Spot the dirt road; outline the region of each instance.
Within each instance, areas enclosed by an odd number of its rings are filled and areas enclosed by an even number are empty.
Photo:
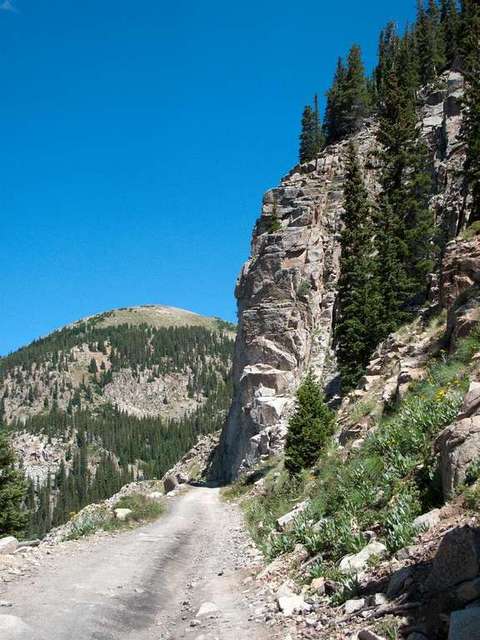
[[[256,596],[244,581],[247,574],[244,568],[248,549],[240,515],[235,507],[222,502],[218,489],[190,488],[186,493],[172,499],[168,512],[154,523],[113,536],[103,537],[93,543],[86,539],[65,551],[54,552],[44,558],[31,576],[23,576],[4,586],[0,599],[0,639],[5,640],[173,640],[185,638],[195,640],[273,640],[272,630],[254,622]]]

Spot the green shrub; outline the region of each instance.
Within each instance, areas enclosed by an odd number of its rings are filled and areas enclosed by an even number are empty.
[[[413,522],[416,516],[420,515],[421,509],[419,498],[418,490],[414,484],[407,484],[401,486],[385,512],[383,520],[383,525],[385,532],[385,539],[387,547],[390,553],[393,553],[404,547],[409,545],[414,539],[418,532]]]
[[[67,540],[75,540],[92,534],[99,530],[115,528],[116,522],[110,509],[103,505],[90,505],[81,511],[73,517],[70,523],[69,529],[64,539]]]
[[[465,504],[467,508],[473,511],[480,511],[480,484],[478,481],[474,486],[468,487],[465,490],[464,494]]]
[[[310,283],[308,281],[304,280],[300,283],[300,284],[297,289],[297,296],[301,298],[307,296],[311,289]]]
[[[347,600],[356,598],[360,593],[360,584],[357,575],[340,575],[337,581],[337,589],[332,595],[330,599],[332,606],[339,606],[345,603]]]
[[[268,229],[268,233],[275,233],[279,232],[282,228],[282,225],[277,215],[273,215],[269,224]]]
[[[462,232],[461,237],[461,238],[465,240],[469,240],[472,239],[478,235],[480,235],[480,221],[476,221],[471,224]]]
[[[473,485],[480,477],[480,459],[477,459],[468,466],[466,473],[465,483],[469,486]]]

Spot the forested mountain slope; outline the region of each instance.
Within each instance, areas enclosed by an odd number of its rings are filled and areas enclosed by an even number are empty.
[[[111,311],[76,322],[57,331],[0,360],[0,400],[1,416],[30,484],[26,505],[33,514],[31,534],[40,534],[66,519],[70,513],[93,501],[108,497],[131,479],[160,477],[195,443],[197,436],[220,429],[230,398],[230,374],[234,327],[217,319],[203,317],[186,311],[158,306],[144,306]]]

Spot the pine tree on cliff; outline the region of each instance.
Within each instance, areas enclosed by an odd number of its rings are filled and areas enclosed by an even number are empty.
[[[339,59],[332,87],[327,94],[327,105],[325,119],[325,130],[328,143],[334,142],[358,130],[363,120],[370,111],[370,94],[361,55],[361,51],[359,45],[353,45],[349,52],[346,69],[341,59]]]
[[[434,0],[429,0],[427,9],[426,10],[422,0],[418,1],[416,28],[416,36],[422,85],[428,83],[434,80],[440,72],[445,63],[445,50],[443,36],[443,32],[440,20],[440,13]]]
[[[347,149],[346,178],[344,192],[344,228],[342,232],[341,243],[342,248],[340,266],[341,273],[338,288],[339,315],[336,325],[335,338],[343,392],[348,391],[355,386],[362,375],[377,342],[377,328],[380,305],[380,300],[373,253],[373,230],[371,206],[359,164],[355,147],[351,143]]]
[[[390,22],[380,34],[378,49],[378,63],[375,72],[375,81],[377,94],[379,104],[383,99],[385,89],[386,81],[391,70],[394,64],[398,49],[399,39],[396,30],[395,23]]]
[[[480,57],[479,53],[480,45],[480,0],[465,0],[462,7],[462,60],[465,76],[466,84],[464,100],[464,117],[462,131],[462,137],[466,144],[466,159],[464,168],[467,187],[472,200],[469,222],[480,221]]]
[[[460,21],[456,1],[457,0],[441,0],[441,22],[445,44],[445,57],[447,65],[451,65],[458,59],[459,54]]]
[[[347,61],[347,69],[343,91],[344,96],[343,99],[344,111],[342,115],[341,130],[341,135],[348,135],[359,130],[364,119],[370,113],[369,94],[364,66],[362,60],[360,47],[356,44],[351,47]]]
[[[304,469],[314,465],[319,455],[333,433],[335,416],[325,403],[320,387],[312,373],[308,372],[297,391],[295,412],[290,419],[289,423],[285,449],[285,466],[291,475],[296,476]]]
[[[382,309],[379,339],[383,338],[411,316],[411,306],[423,301],[427,288],[427,275],[432,266],[432,251],[433,219],[428,203],[431,188],[425,150],[419,141],[416,126],[415,95],[411,90],[412,71],[392,68],[385,81],[384,99],[380,107],[378,139],[382,147],[382,194],[380,200],[376,239],[378,262],[378,274],[382,299]]]
[[[315,94],[314,101],[314,106],[313,110],[309,104],[304,109],[302,117],[299,154],[300,163],[308,162],[314,159],[321,150],[324,144],[323,132],[320,121],[317,96]]]
[[[22,506],[28,489],[20,471],[16,469],[14,454],[9,444],[5,433],[0,430],[0,535],[15,535],[21,533],[26,525],[27,515]]]
[[[344,110],[343,102],[344,100],[344,86],[346,75],[346,70],[342,58],[338,58],[337,65],[332,85],[327,94],[327,101],[324,122],[324,130],[327,143],[330,144],[341,137],[340,128],[341,115]]]

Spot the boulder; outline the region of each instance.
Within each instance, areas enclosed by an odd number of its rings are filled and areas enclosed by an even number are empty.
[[[474,579],[464,582],[457,587],[456,592],[456,598],[461,602],[465,604],[466,603],[474,601],[480,597],[480,576]]]
[[[413,523],[415,527],[420,530],[427,530],[435,526],[440,520],[441,509],[434,509],[431,511],[426,513],[419,516],[415,519]]]
[[[116,508],[118,509],[114,509],[114,514],[116,519],[120,521],[127,521],[131,515],[132,514],[132,510],[127,508]]]
[[[462,407],[460,411],[459,418],[461,419],[472,416],[475,414],[480,413],[480,383],[473,380],[470,384],[469,389],[464,399]]]
[[[164,487],[165,493],[168,493],[174,490],[178,487],[178,483],[176,477],[172,475],[169,475],[165,477],[164,482]]]
[[[372,606],[378,607],[387,604],[388,600],[387,596],[385,594],[381,593],[376,593],[369,599],[369,604]]]
[[[277,603],[279,608],[287,617],[291,616],[295,613],[301,613],[304,611],[308,611],[311,609],[310,605],[306,604],[302,594],[296,594],[294,590],[295,586],[291,580],[286,580],[279,588],[276,594]]]
[[[448,92],[451,93],[455,92],[455,91],[463,89],[464,85],[464,79],[463,74],[457,71],[450,71],[447,82]]]
[[[423,124],[424,128],[438,128],[442,127],[443,121],[443,115],[438,114],[436,115],[432,115],[423,119]]]
[[[302,595],[299,595],[291,593],[293,594],[279,596],[277,600],[280,611],[287,617],[291,616],[295,613],[301,613],[310,610],[310,606],[306,604]]]
[[[480,640],[480,608],[473,608],[463,610],[455,611],[451,614],[448,640]]]
[[[15,537],[11,536],[0,538],[0,555],[6,555],[13,554],[17,550],[18,546],[18,541]]]
[[[294,526],[296,520],[301,513],[306,509],[308,505],[308,501],[303,501],[295,506],[295,508],[286,514],[277,519],[276,523],[276,527],[278,531],[283,532],[290,531]]]
[[[38,637],[38,634],[19,617],[12,615],[0,615],[0,637],[3,640],[31,640]]]
[[[464,483],[470,465],[480,459],[480,414],[472,417],[464,418],[447,427],[440,433],[435,442],[435,451],[440,454],[440,463],[442,479],[443,492],[446,499],[452,498],[457,487]]]
[[[361,630],[358,634],[358,640],[384,640],[384,638],[378,635],[372,631],[367,629],[363,630]]]
[[[294,548],[290,555],[292,559],[293,564],[297,566],[304,562],[308,559],[310,555],[307,549],[303,544],[297,543]]]
[[[445,535],[440,544],[430,572],[425,583],[426,589],[431,592],[444,591],[451,589],[464,582],[476,578],[480,573],[480,530],[467,525],[452,530]]]
[[[385,557],[387,550],[386,546],[378,541],[373,540],[358,553],[345,556],[340,562],[339,567],[342,572],[361,572],[367,565],[370,558],[377,556],[381,558]]]
[[[413,570],[410,566],[406,566],[394,572],[390,577],[390,578],[387,590],[387,595],[389,598],[393,598],[397,596],[411,583],[413,574]]]
[[[347,600],[344,604],[344,611],[346,615],[349,615],[358,611],[359,611],[365,607],[366,603],[364,597],[359,599],[353,599]]]
[[[196,615],[196,617],[201,617],[206,615],[210,615],[218,612],[219,610],[216,604],[212,602],[204,602],[200,607]]]
[[[321,577],[312,580],[310,587],[312,591],[319,595],[324,595],[325,593],[325,578]]]

